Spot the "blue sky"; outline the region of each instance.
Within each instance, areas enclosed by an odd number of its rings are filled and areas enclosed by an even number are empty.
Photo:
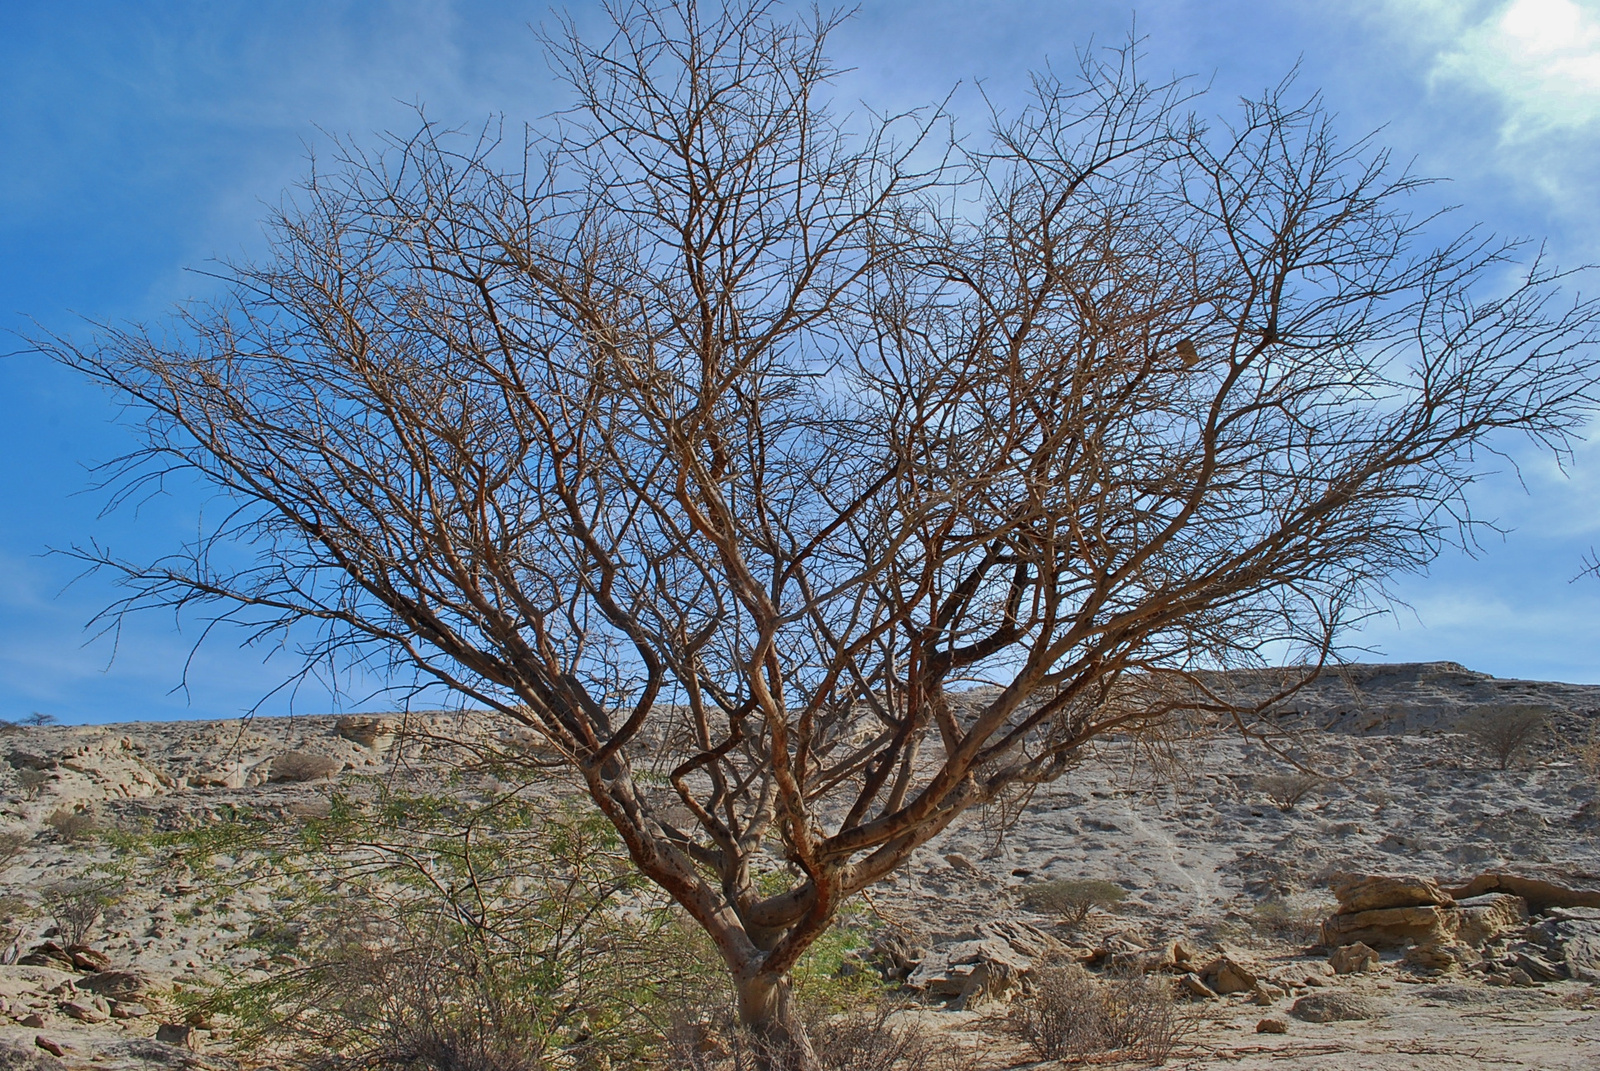
[[[260,250],[262,209],[298,178],[328,132],[360,140],[412,124],[411,103],[448,122],[531,121],[562,103],[529,26],[552,19],[549,6],[490,2],[58,2],[0,5],[0,330],[22,331],[31,318],[49,329],[87,336],[84,320],[156,320],[178,300],[208,292],[207,263]],[[1070,62],[1075,48],[1145,35],[1148,72],[1188,74],[1213,88],[1202,110],[1225,115],[1234,100],[1278,81],[1298,62],[1300,88],[1321,90],[1349,137],[1372,131],[1423,173],[1449,178],[1417,206],[1462,205],[1451,227],[1478,222],[1499,233],[1543,238],[1560,264],[1600,260],[1600,0],[1252,0],[981,2],[868,0],[832,41],[835,58],[854,70],[840,81],[840,98],[890,110],[939,100],[957,83],[956,112],[977,119],[976,84],[1001,103],[1017,97],[1031,68]],[[0,358],[0,718],[44,711],[71,723],[238,715],[272,689],[286,668],[222,634],[189,659],[195,625],[153,615],[130,623],[119,638],[91,640],[84,623],[115,594],[103,579],[73,580],[71,563],[44,551],[93,538],[133,557],[158,553],[194,531],[207,504],[192,487],[103,518],[88,467],[133,445],[110,399],[32,354]],[[1511,530],[1472,558],[1455,554],[1394,588],[1407,604],[1362,637],[1383,660],[1449,659],[1499,675],[1600,683],[1600,580],[1570,582],[1587,548],[1600,543],[1600,445],[1586,445],[1565,473],[1538,456],[1482,484],[1473,505]],[[337,701],[313,685],[292,699],[302,713],[333,709]],[[580,24],[598,25],[597,4],[570,5]],[[278,694],[262,710],[283,713],[291,700]]]

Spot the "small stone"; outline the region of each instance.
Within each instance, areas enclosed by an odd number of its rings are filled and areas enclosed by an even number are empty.
[[[56,1042],[41,1035],[35,1037],[35,1046],[59,1058],[65,1056],[65,1050],[63,1046]]]
[[[976,874],[980,872],[976,864],[962,854],[952,852],[944,856],[945,861],[954,869]]]
[[[110,1014],[112,1018],[123,1020],[147,1017],[150,1013],[150,1009],[143,1003],[114,1001],[110,1006]]]
[[[1190,996],[1205,999],[1217,998],[1218,994],[1206,984],[1198,975],[1191,972],[1181,976],[1178,981],[1180,988]]]
[[[25,1027],[34,1028],[39,1028],[45,1025],[44,1017],[39,1012],[34,1012],[25,1016],[19,1020],[19,1024]]]
[[[1288,1032],[1289,1025],[1286,1020],[1274,1017],[1260,1019],[1256,1025],[1255,1031],[1260,1034],[1284,1034]]]

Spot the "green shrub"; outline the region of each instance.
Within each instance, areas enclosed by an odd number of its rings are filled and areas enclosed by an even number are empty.
[[[1080,926],[1095,907],[1108,908],[1124,900],[1127,894],[1120,886],[1108,881],[1088,879],[1058,879],[1024,886],[1021,893],[1021,903],[1027,908],[1038,913],[1057,916],[1067,926]]]

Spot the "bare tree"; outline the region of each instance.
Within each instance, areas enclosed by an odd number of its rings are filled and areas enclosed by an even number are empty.
[[[1060,776],[1089,740],[1159,725],[1178,709],[1247,721],[1195,671],[1268,660],[1320,665],[1348,623],[1382,605],[1382,581],[1472,534],[1463,494],[1499,432],[1520,432],[1557,453],[1593,406],[1595,304],[1561,297],[1561,276],[1538,262],[1501,290],[1518,250],[1470,235],[1433,249],[1403,205],[1418,182],[1368,143],[1341,146],[1316,101],[1295,106],[1282,88],[1215,129],[1194,120],[1184,86],[1143,81],[1129,49],[1086,56],[1074,77],[1037,76],[1031,107],[994,121],[985,143],[957,139],[943,111],[852,120],[827,107],[826,16],[787,23],[761,0],[706,13],[686,0],[620,9],[614,36],[597,47],[568,32],[547,42],[577,105],[515,147],[423,127],[373,153],[351,148],[274,219],[271,256],[227,269],[233,291],[160,331],[106,328],[92,345],[44,339],[54,357],[111,386],[141,414],[148,446],[107,474],[125,498],[176,470],[199,473],[238,507],[204,538],[151,565],[81,549],[130,585],[108,620],[148,606],[191,608],[297,646],[307,669],[371,659],[539,733],[619,831],[634,863],[708,931],[729,968],[742,1021],[803,1067],[814,1065],[785,977],[849,897],[887,875],[969,808]]]

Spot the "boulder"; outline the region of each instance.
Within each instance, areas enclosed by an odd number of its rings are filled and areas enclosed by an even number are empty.
[[[1255,991],[1260,977],[1255,970],[1230,955],[1224,954],[1207,965],[1201,976],[1203,981],[1217,993],[1222,995]]]
[[[1332,883],[1332,891],[1339,904],[1337,914],[1354,914],[1384,909],[1438,905],[1449,906],[1453,899],[1432,879],[1406,875],[1351,875]]]
[[[1256,1032],[1262,1034],[1287,1034],[1289,1026],[1286,1020],[1275,1017],[1270,1017],[1259,1020],[1256,1026]]]
[[[1375,948],[1392,948],[1415,944],[1434,944],[1447,943],[1453,939],[1459,926],[1459,918],[1453,908],[1436,905],[1384,908],[1356,913],[1331,915],[1322,925],[1322,943],[1332,948],[1361,942]]]
[[[1379,968],[1380,958],[1376,950],[1361,942],[1356,942],[1351,944],[1340,946],[1329,956],[1329,963],[1335,973],[1342,975],[1375,971]]]
[[[109,968],[111,961],[105,953],[84,945],[71,945],[65,950],[70,956],[75,969],[88,973],[103,971]]]
[[[1509,893],[1487,893],[1456,900],[1456,908],[1459,919],[1458,938],[1468,946],[1479,947],[1503,933],[1525,927],[1529,918],[1528,903],[1524,898]]]
[[[1290,1014],[1304,1021],[1317,1023],[1368,1020],[1380,1017],[1383,1013],[1381,1008],[1368,998],[1353,993],[1334,991],[1325,991],[1304,996],[1298,999],[1290,1009]]]
[[[77,987],[113,1000],[130,1002],[136,1001],[147,993],[151,984],[147,975],[134,971],[108,970],[86,976],[76,982]]]
[[[1008,1003],[1021,989],[1021,974],[1006,963],[990,960],[979,964],[968,976],[951,1009],[957,1011],[973,1010],[984,1005]]]
[[[62,1012],[69,1017],[79,1021],[91,1024],[105,1022],[109,1015],[90,1004],[84,1004],[76,1002],[67,1002],[61,1005]]]
[[[203,1051],[203,1044],[199,1029],[187,1024],[166,1023],[159,1026],[155,1035],[156,1041],[197,1053]]]
[[[47,941],[35,946],[16,961],[20,965],[48,967],[62,971],[73,972],[77,970],[69,952],[54,941]]]
[[[1422,971],[1444,973],[1481,963],[1481,957],[1467,946],[1460,944],[1420,944],[1407,949],[1402,958],[1407,965]]]
[[[1186,973],[1178,979],[1179,989],[1186,995],[1202,999],[1210,999],[1218,996],[1217,992],[1208,986],[1200,976],[1194,973]]]
[[[962,998],[974,974],[982,967],[985,973],[976,984],[983,985],[986,977],[992,988],[1003,973],[1018,980],[1032,970],[1034,961],[1058,952],[1063,946],[1041,930],[1023,923],[1008,920],[981,922],[975,930],[953,941],[939,944],[926,952],[905,980],[906,987],[937,996]]]

